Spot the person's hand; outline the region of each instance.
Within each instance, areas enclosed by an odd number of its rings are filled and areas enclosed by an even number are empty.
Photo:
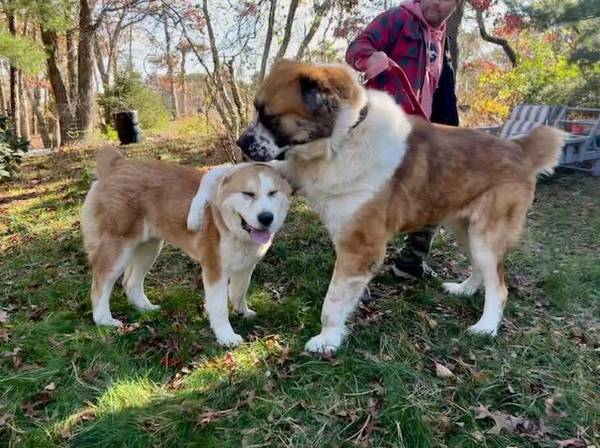
[[[368,58],[367,63],[367,67],[365,72],[365,76],[367,80],[372,79],[381,73],[389,68],[389,59],[385,52],[380,51],[375,53],[374,53]]]

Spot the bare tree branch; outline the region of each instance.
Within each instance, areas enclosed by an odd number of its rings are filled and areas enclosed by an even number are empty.
[[[506,39],[501,38],[494,36],[489,35],[486,30],[482,11],[478,9],[475,9],[476,13],[476,17],[480,33],[482,39],[488,42],[493,43],[502,47],[504,51],[511,63],[514,68],[517,64],[517,56],[516,54]]]
[[[273,31],[275,19],[275,15],[277,3],[277,0],[270,0],[270,7],[268,23],[266,38],[264,46],[263,51],[260,70],[258,79],[260,83],[264,78],[270,50],[273,35]]]
[[[327,11],[332,5],[332,0],[324,0],[322,4],[315,6],[315,17],[314,17],[308,32],[301,43],[296,55],[296,59],[302,59],[303,56],[314,36],[318,30],[321,23],[323,17]]]
[[[276,57],[276,60],[284,57],[288,47],[290,41],[295,15],[299,2],[299,0],[291,0],[289,8],[285,27],[284,36]]]

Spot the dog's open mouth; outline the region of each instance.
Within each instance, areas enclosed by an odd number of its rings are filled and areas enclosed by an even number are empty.
[[[242,229],[249,233],[250,236],[253,241],[260,244],[265,244],[269,242],[272,236],[272,234],[267,230],[260,230],[255,228],[251,226],[245,221],[243,217],[240,216],[241,220],[241,225]]]

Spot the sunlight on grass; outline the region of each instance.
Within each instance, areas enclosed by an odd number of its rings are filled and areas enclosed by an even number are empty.
[[[140,379],[121,380],[111,385],[107,391],[99,398],[97,406],[97,414],[101,415],[105,413],[114,413],[128,408],[137,407],[143,407],[161,394],[161,387],[147,378],[138,378]]]
[[[244,344],[234,350],[219,357],[205,359],[188,375],[184,378],[183,385],[186,390],[192,390],[197,392],[201,392],[211,388],[223,381],[230,375],[238,375],[242,376],[261,372],[265,360],[269,355],[280,352],[282,348],[276,340],[271,337],[263,341],[256,341],[248,344]]]

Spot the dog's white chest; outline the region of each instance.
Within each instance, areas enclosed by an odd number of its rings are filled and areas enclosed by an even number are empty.
[[[306,196],[313,210],[318,213],[329,232],[333,237],[339,233],[347,223],[352,220],[357,210],[373,196],[373,191],[363,190],[361,191],[354,191],[350,193],[338,194],[334,195],[321,193],[316,191],[306,192]]]
[[[260,245],[242,242],[233,238],[223,238],[220,243],[222,267],[224,271],[228,274],[235,272],[245,271],[254,267],[254,265],[264,257],[271,244]]]

